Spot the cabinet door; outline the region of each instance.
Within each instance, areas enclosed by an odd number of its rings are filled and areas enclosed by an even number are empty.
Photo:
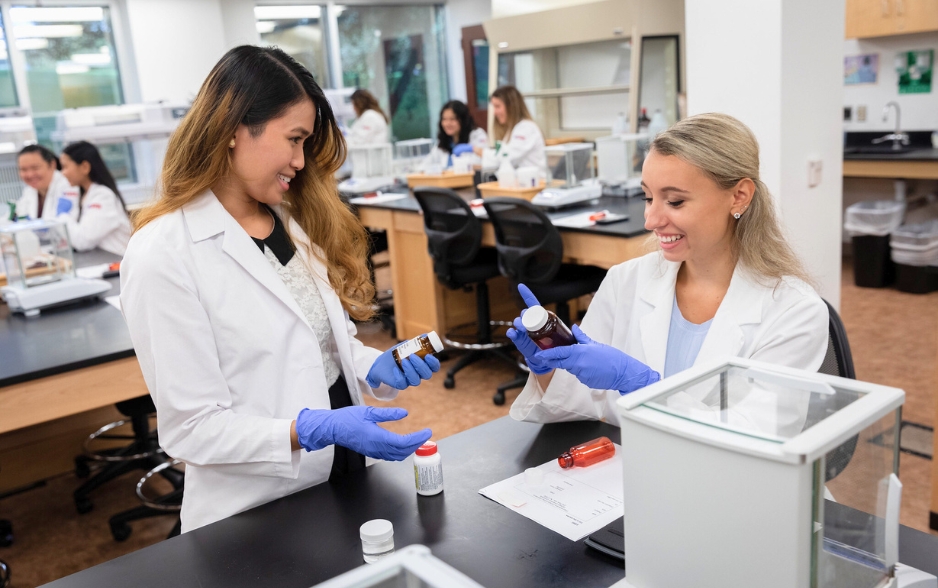
[[[905,4],[904,9],[908,12],[910,0],[846,0],[846,38],[858,38],[882,36],[896,34],[895,8],[898,1]]]
[[[934,0],[893,0],[895,4],[896,24],[896,32],[900,34],[938,30],[938,3]]]

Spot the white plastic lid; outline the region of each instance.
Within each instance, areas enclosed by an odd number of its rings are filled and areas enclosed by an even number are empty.
[[[529,486],[538,486],[543,485],[545,476],[543,470],[536,468],[527,468],[525,471],[525,484]]]
[[[383,542],[393,537],[393,526],[390,521],[383,519],[374,519],[363,524],[360,528],[360,537],[362,541],[377,542]]]
[[[435,331],[430,331],[427,335],[430,342],[433,347],[434,352],[438,352],[443,351],[444,347],[442,342],[439,336]]]
[[[531,331],[535,331],[544,327],[548,320],[548,312],[541,306],[537,305],[529,308],[525,311],[522,317],[522,323],[526,330]]]

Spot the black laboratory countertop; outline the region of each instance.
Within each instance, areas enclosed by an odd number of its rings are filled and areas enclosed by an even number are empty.
[[[361,565],[360,524],[379,517],[393,522],[395,548],[418,543],[428,546],[434,555],[486,587],[608,587],[624,577],[622,563],[585,546],[584,541],[572,541],[478,494],[479,489],[549,461],[573,445],[604,435],[619,442],[619,428],[605,423],[587,421],[542,425],[516,422],[507,416],[439,441],[446,490],[438,496],[420,497],[415,493],[412,461],[378,463],[332,484],[327,482],[53,582],[49,588],[96,588],[116,585],[155,588],[278,586],[284,588],[307,588]],[[938,573],[938,537],[901,527],[899,561],[933,574]]]
[[[129,333],[120,311],[102,299],[97,299],[42,311],[38,317],[27,318],[17,313],[11,313],[5,304],[0,304],[0,387],[11,385],[132,356],[134,352]],[[121,261],[119,256],[98,250],[75,254],[76,267],[81,267]],[[119,277],[108,278],[113,287],[105,296],[119,295]]]
[[[644,211],[645,203],[640,197],[634,196],[629,197],[619,196],[604,196],[589,203],[553,211],[544,210],[548,217],[554,220],[567,216],[592,211],[607,210],[611,213],[628,215],[628,220],[607,224],[598,224],[591,227],[577,228],[558,226],[559,232],[579,232],[620,237],[630,237],[642,235],[647,232],[644,228]],[[362,208],[376,208],[415,213],[420,211],[419,202],[410,194],[405,198],[374,203],[358,203],[354,206]],[[483,215],[479,217],[486,223],[488,218]],[[464,199],[470,199],[463,195]]]

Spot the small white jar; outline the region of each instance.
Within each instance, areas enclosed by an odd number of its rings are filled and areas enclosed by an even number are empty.
[[[374,563],[383,557],[387,556],[394,553],[393,527],[390,521],[383,519],[376,519],[364,523],[360,528],[360,536],[362,543],[363,560],[367,563]]]
[[[416,490],[419,495],[427,496],[436,495],[443,491],[443,479],[441,457],[437,449],[437,443],[429,441],[416,450],[414,457],[414,467]]]

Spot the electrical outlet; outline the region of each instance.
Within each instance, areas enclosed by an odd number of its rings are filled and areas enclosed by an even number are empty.
[[[853,116],[852,115],[852,107],[846,105],[843,109],[843,121],[848,122],[852,121]]]
[[[862,122],[866,121],[866,105],[859,105],[856,109],[857,117],[857,121]]]
[[[819,159],[812,159],[808,161],[808,187],[811,188],[818,186],[821,182],[822,178],[822,161]]]

